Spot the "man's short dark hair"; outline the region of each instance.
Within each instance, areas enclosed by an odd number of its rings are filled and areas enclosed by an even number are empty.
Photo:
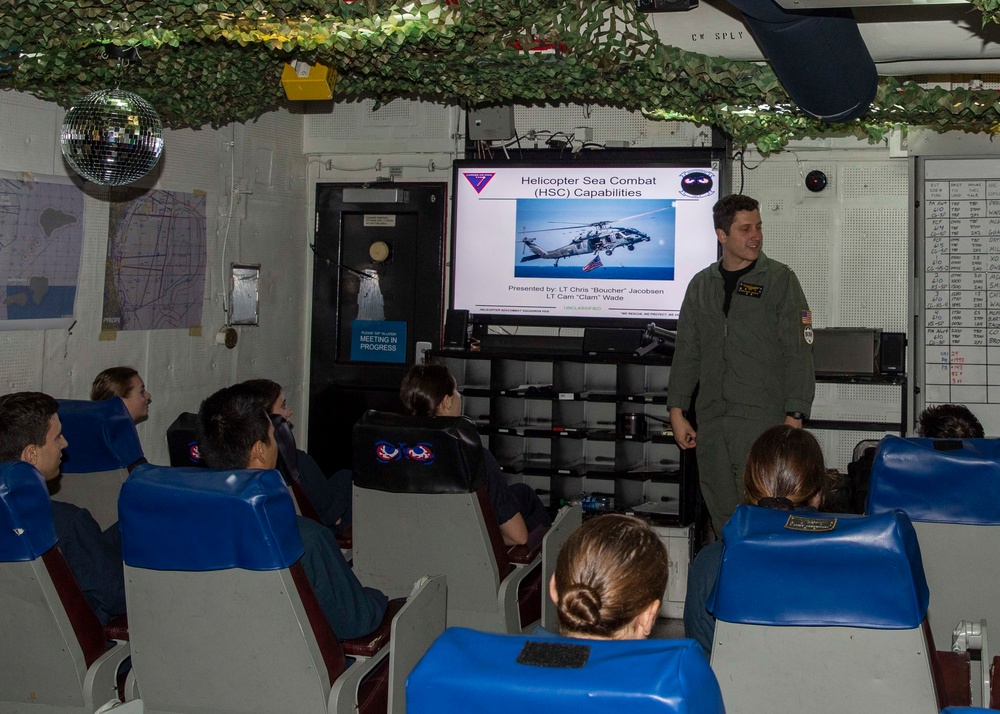
[[[737,212],[744,211],[754,211],[759,210],[759,202],[751,197],[740,194],[731,194],[720,199],[713,208],[714,229],[721,230],[728,235]]]
[[[984,438],[984,430],[982,425],[975,415],[964,405],[954,404],[943,404],[927,408],[918,416],[917,434],[922,437],[940,439]]]
[[[30,445],[42,446],[45,442],[51,418],[58,411],[58,402],[49,395],[38,392],[17,392],[0,397],[0,461],[4,462],[20,460],[23,450]]]
[[[202,458],[211,469],[245,469],[249,461],[252,447],[259,441],[266,444],[270,443],[269,432],[270,421],[259,390],[239,384],[219,390],[203,401],[199,411],[199,447]]]

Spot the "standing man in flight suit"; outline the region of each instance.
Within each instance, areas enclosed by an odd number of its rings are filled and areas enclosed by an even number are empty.
[[[723,197],[714,208],[714,227],[723,252],[721,260],[696,274],[687,290],[679,317],[676,346],[668,387],[669,418],[677,444],[683,449],[697,448],[701,490],[717,535],[743,497],[743,471],[750,446],[767,427],[783,422],[800,429],[811,408],[816,386],[812,354],[813,333],[811,312],[797,277],[788,266],[768,258],[762,251],[762,227],[758,201],[739,194]],[[700,384],[697,400],[697,433],[684,413],[690,409],[695,388]]]

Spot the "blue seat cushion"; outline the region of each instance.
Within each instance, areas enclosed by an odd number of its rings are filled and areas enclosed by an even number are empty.
[[[133,422],[123,401],[119,397],[100,401],[60,399],[58,413],[68,445],[64,452],[62,468],[63,473],[89,473],[130,468],[143,458],[143,451]]]
[[[53,547],[57,540],[54,526],[51,503],[44,479],[32,465],[22,461],[0,463],[0,562],[20,562],[34,560]]]
[[[610,641],[484,633],[461,628],[449,628],[440,636],[407,679],[407,713],[474,712],[478,714],[510,714],[514,712],[538,712],[576,714],[618,711],[640,714],[648,712],[722,714],[724,710],[719,687],[700,646],[691,640]]]
[[[872,469],[866,512],[875,513],[896,509],[904,510],[912,521],[977,525],[1000,525],[1000,439],[939,440],[924,438],[902,438],[890,435],[883,439],[877,452]]]
[[[130,566],[162,570],[200,571],[236,568],[251,570],[273,570],[287,568],[301,557],[303,549],[292,498],[280,474],[275,470],[246,469],[221,471],[198,468],[174,468],[144,464],[136,468],[122,487],[119,499],[119,512],[124,562]]]
[[[724,550],[715,587],[709,598],[708,610],[720,621],[763,625],[840,626],[886,629],[910,629],[920,626],[926,614],[929,596],[916,535],[906,514],[898,510],[870,517],[808,512],[788,512],[741,505],[723,529]]]

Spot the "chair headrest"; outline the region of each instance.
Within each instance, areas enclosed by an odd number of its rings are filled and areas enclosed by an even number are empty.
[[[58,413],[68,445],[64,452],[62,467],[63,473],[86,473],[130,468],[144,457],[136,429],[123,401],[118,397],[100,401],[60,399]]]
[[[353,462],[355,473],[354,485],[362,488],[399,493],[472,493],[486,481],[482,443],[476,424],[467,417],[411,417],[369,410],[356,424],[353,431]]]
[[[145,464],[136,468],[122,487],[119,498],[119,513],[124,562],[130,566],[161,570],[200,571],[236,568],[248,570],[274,570],[288,567],[301,557],[303,549],[292,498],[280,474],[275,470],[215,470],[196,468],[174,468]]]
[[[44,478],[32,465],[22,461],[0,463],[0,562],[17,562],[34,560],[54,546],[57,540],[54,527],[51,503]]]
[[[741,505],[723,528],[724,551],[714,591],[710,597],[708,609],[718,619],[731,622],[768,625],[849,626],[876,629],[911,629],[920,625],[925,617],[929,596],[916,535],[906,514],[899,510],[866,517],[808,512],[788,512]]]
[[[436,640],[408,678],[406,688],[407,712],[422,714],[445,711],[475,711],[479,714],[508,714],[513,711],[584,714],[620,710],[636,714],[674,712],[689,714],[720,714],[723,710],[720,688],[699,645],[688,639],[612,641],[484,633],[461,628],[449,628]]]
[[[167,442],[170,461],[170,465],[175,467],[206,466],[200,455],[198,440],[198,415],[190,412],[182,412],[167,429]]]
[[[277,468],[289,484],[299,479],[297,449],[291,425],[281,414],[268,414],[273,426],[275,440],[278,452],[278,459]]]
[[[924,438],[902,438],[890,435],[885,437],[877,451],[872,470],[866,512],[875,513],[900,508],[914,521],[982,525],[1000,525],[1000,439],[939,440]]]

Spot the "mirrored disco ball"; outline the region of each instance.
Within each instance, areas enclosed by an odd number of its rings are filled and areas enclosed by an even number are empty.
[[[152,106],[139,95],[119,89],[95,91],[74,105],[67,113],[61,131],[61,147],[63,155],[74,170],[88,180],[98,184],[115,186],[131,183],[146,175],[156,164],[161,154],[163,145],[161,121]]]

